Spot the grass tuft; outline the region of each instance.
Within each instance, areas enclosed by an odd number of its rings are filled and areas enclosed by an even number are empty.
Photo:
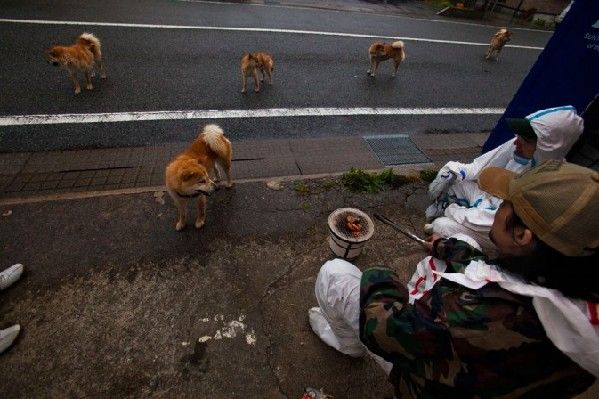
[[[437,170],[421,170],[419,173],[420,179],[428,183],[432,182],[435,178],[438,172]]]
[[[392,188],[397,188],[409,183],[414,182],[414,178],[395,174],[391,168],[385,170],[379,173],[368,173],[360,169],[352,167],[349,171],[343,174],[341,180],[344,186],[351,191],[358,192],[362,192],[375,193],[383,190],[386,186],[390,186]]]

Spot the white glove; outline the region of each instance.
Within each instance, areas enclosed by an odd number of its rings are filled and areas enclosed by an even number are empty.
[[[428,193],[431,200],[435,201],[444,193],[448,191],[448,190],[457,178],[457,174],[448,168],[450,167],[444,166],[438,173],[434,180],[429,184],[429,189]]]

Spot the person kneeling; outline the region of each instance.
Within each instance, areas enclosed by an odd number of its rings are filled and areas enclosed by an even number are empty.
[[[393,271],[379,266],[362,272],[349,263],[341,260],[328,261],[319,271],[315,291],[319,307],[310,309],[310,323],[314,331],[330,345],[345,353],[356,356],[373,353],[385,367],[398,397],[441,397],[445,398],[519,396],[551,398],[570,397],[586,390],[599,374],[599,266],[599,173],[586,168],[560,161],[549,161],[519,176],[501,168],[488,168],[481,173],[479,180],[480,188],[504,200],[496,213],[489,236],[498,249],[498,258],[491,260],[465,240],[433,236],[425,247],[432,254],[421,261],[406,288]]]

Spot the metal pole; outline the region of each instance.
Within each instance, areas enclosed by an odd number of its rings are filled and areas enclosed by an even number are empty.
[[[509,23],[510,24],[512,23],[517,13],[519,12],[522,5],[524,1],[525,0],[520,0],[520,2],[517,7],[513,14],[511,19]]]

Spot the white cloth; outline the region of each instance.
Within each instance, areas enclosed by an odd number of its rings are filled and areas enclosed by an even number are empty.
[[[502,288],[514,293],[533,298],[532,303],[543,326],[549,338],[557,348],[579,365],[595,376],[599,378],[599,322],[597,315],[599,308],[598,304],[563,296],[559,291],[527,283],[517,277],[502,271],[494,265],[490,265],[483,261],[473,261],[468,265],[463,273],[445,273],[446,267],[444,262],[427,256],[418,266],[408,285],[410,303],[421,297],[439,281],[443,278],[472,289],[478,289],[491,282],[497,282]]]
[[[359,331],[360,299],[360,282],[362,273],[356,266],[342,259],[335,259],[325,263],[320,269],[315,286],[315,294],[319,307],[309,309],[309,321],[314,332],[326,343],[342,353],[355,357],[360,357],[368,354],[383,368],[387,375],[391,372],[392,364],[371,352],[360,342]]]
[[[537,148],[534,154],[535,161],[539,164],[547,160],[560,159],[564,158],[583,132],[584,126],[584,122],[582,118],[577,115],[575,107],[569,105],[542,110],[536,112],[531,114],[526,117],[537,136]]]

